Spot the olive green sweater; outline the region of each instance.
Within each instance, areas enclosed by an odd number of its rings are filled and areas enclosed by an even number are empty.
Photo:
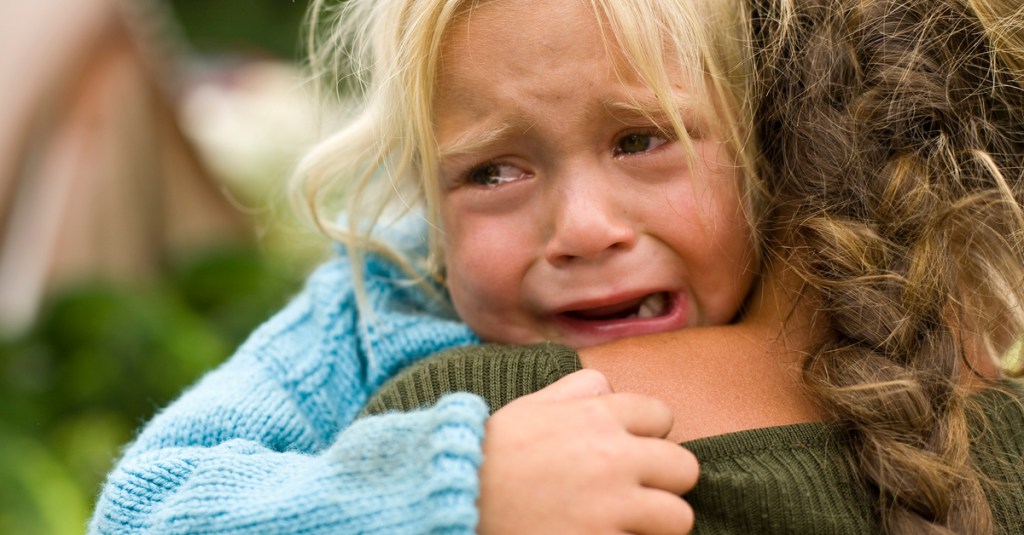
[[[873,492],[860,482],[852,467],[846,432],[838,423],[809,423],[752,430],[695,440],[682,444],[699,458],[702,467],[697,487],[686,496],[696,512],[696,534],[722,534],[870,534],[879,532]],[[515,398],[537,390],[582,367],[574,350],[553,343],[527,347],[487,346],[455,349],[415,364],[382,387],[364,410],[365,414],[396,410],[405,411],[432,404],[443,394],[455,391],[474,392],[487,400],[493,411]],[[986,426],[976,425],[972,453],[975,461],[989,479],[986,490],[1000,534],[1024,534],[1024,413],[1020,386],[1007,383],[1015,397],[993,390],[977,395],[987,416]]]

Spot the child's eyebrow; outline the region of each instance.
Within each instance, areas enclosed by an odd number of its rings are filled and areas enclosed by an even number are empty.
[[[611,115],[619,119],[650,118],[662,119],[667,115],[661,103],[652,95],[627,99],[607,99],[603,101],[604,108]],[[672,100],[681,117],[684,121],[688,119],[699,119],[705,115],[700,110],[704,108],[702,100],[695,95],[687,94],[676,94]]]
[[[439,144],[439,158],[443,160],[469,154],[473,154],[512,136],[527,132],[532,125],[523,123],[519,121],[504,121],[493,127],[480,129],[471,129],[462,133],[455,138]]]

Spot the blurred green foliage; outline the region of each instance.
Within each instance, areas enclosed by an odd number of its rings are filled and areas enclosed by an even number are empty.
[[[199,50],[205,52],[240,52],[254,54],[270,54],[293,60],[301,59],[305,51],[300,42],[300,31],[310,0],[164,0],[169,3],[179,19],[189,41]]]
[[[0,534],[39,535],[82,534],[100,485],[121,450],[141,425],[203,374],[229,356],[245,337],[296,292],[311,258],[268,254],[252,245],[233,245],[173,261],[159,278],[145,283],[98,281],[62,290],[49,299],[32,330],[14,339],[0,339]],[[310,0],[163,0],[171,7],[194,51],[205,55],[234,54],[299,59],[303,54],[299,30]]]
[[[299,285],[294,268],[286,268],[255,249],[232,247],[195,256],[170,267],[165,278],[137,288],[100,282],[68,289],[51,300],[33,330],[18,339],[0,342],[0,508],[0,533],[47,534],[82,533],[95,496],[120,447],[131,439],[137,428],[202,374],[226,358],[253,328],[282,306]]]

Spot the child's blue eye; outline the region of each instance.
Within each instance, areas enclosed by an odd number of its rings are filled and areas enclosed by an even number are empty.
[[[515,165],[492,162],[475,168],[469,171],[466,176],[466,182],[474,185],[487,186],[497,186],[526,178],[530,175]]]
[[[670,140],[663,135],[658,133],[631,133],[620,138],[617,142],[614,151],[616,156],[623,155],[638,154],[652,150],[668,142]]]

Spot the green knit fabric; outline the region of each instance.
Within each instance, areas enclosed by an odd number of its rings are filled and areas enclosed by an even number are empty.
[[[448,350],[404,370],[384,384],[363,409],[363,415],[380,413],[390,410],[408,411],[420,407],[433,406],[444,393],[464,391],[478,394],[487,401],[492,412],[516,398],[540,389],[581,368],[575,351],[565,346],[545,343],[531,346],[515,347],[516,351],[508,351],[509,346],[491,345],[465,347]]]
[[[696,511],[695,533],[702,535],[734,534],[853,535],[880,533],[872,491],[860,483],[850,461],[846,432],[838,424],[812,423],[757,429],[701,439],[684,443],[701,461],[701,474],[696,488],[686,496]],[[363,413],[410,410],[434,403],[442,394],[456,390],[476,393],[489,401],[492,412],[512,399],[537,390],[581,367],[574,350],[553,343],[525,347],[489,346],[451,350],[413,365],[383,386]],[[984,409],[985,422],[976,422],[972,453],[976,463],[990,481],[986,490],[1000,534],[1024,534],[1024,411],[1020,385],[1005,383],[1017,395],[1013,397],[994,390],[974,396]]]

